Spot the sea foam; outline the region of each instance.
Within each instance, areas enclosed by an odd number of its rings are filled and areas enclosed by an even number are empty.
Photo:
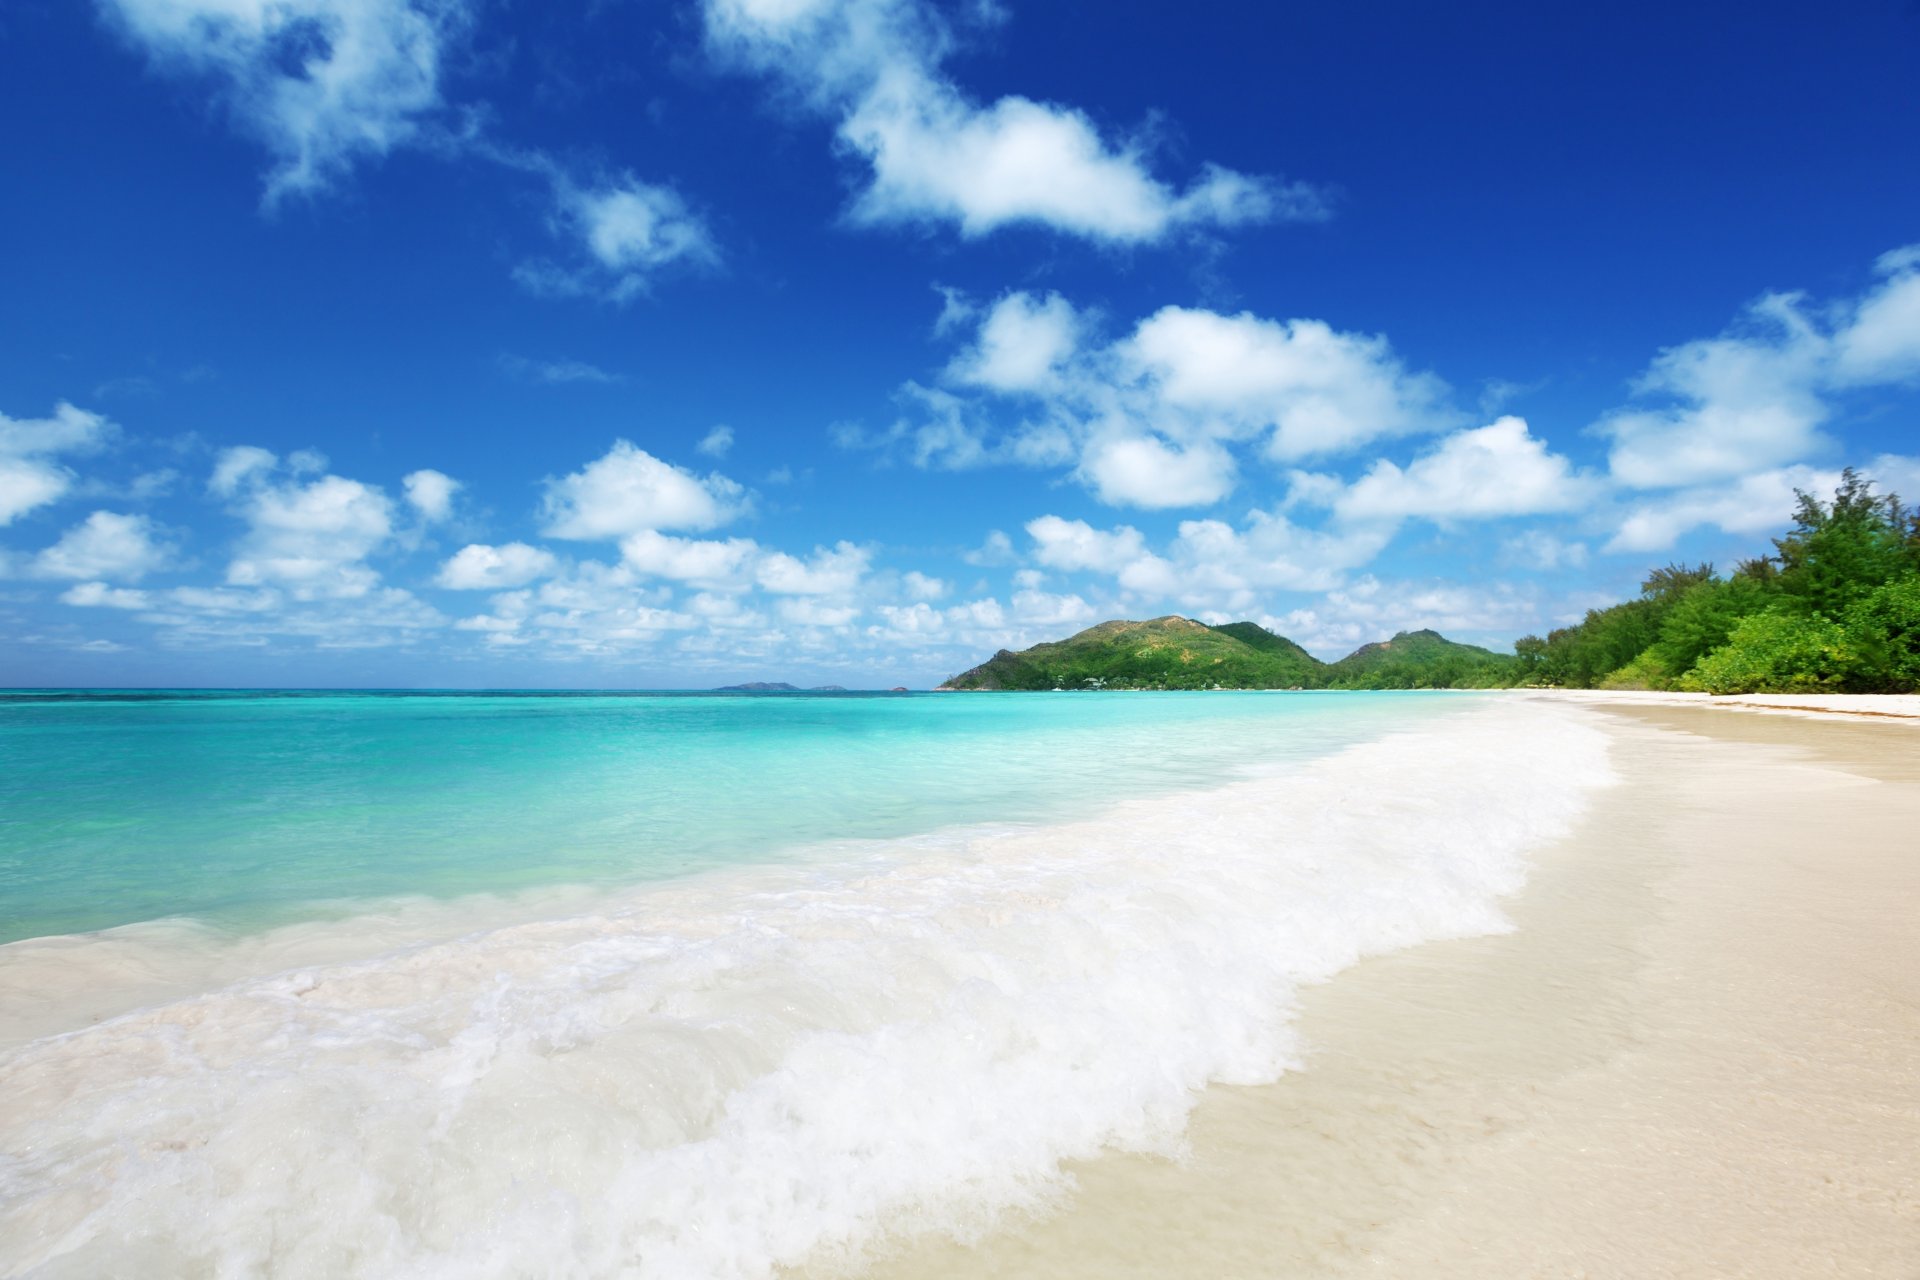
[[[730,869],[598,901],[594,909],[240,982],[18,1047],[0,1059],[0,1261],[34,1275],[522,1276],[749,1277],[909,1229],[973,1233],[1010,1208],[1041,1208],[1065,1186],[1062,1163],[1113,1149],[1177,1153],[1187,1111],[1205,1084],[1266,1082],[1297,1062],[1289,1015],[1294,993],[1374,952],[1507,928],[1498,900],[1523,884],[1528,853],[1566,833],[1609,772],[1604,736],[1574,709],[1506,701],[1217,789],[1129,801],[1097,819],[1044,827],[952,829],[929,837],[842,845],[780,868]]]

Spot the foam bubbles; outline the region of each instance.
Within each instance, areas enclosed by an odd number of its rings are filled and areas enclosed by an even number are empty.
[[[790,866],[721,872],[597,902],[573,913],[255,978],[19,1047],[0,1058],[0,1255],[50,1275],[128,1274],[749,1277],[906,1226],[969,1232],[1008,1207],[1041,1206],[1061,1189],[1060,1164],[1111,1149],[1174,1151],[1196,1092],[1208,1083],[1268,1081],[1293,1063],[1292,994],[1373,952],[1505,928],[1497,900],[1523,883],[1526,853],[1567,831],[1607,772],[1604,738],[1571,709],[1506,702],[1221,789],[1132,801],[1093,821],[847,845]]]

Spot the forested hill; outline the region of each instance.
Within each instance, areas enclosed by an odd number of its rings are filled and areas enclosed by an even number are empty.
[[[1321,662],[1292,641],[1249,621],[1213,626],[1177,615],[1142,621],[1108,621],[1060,641],[1043,643],[1017,653],[1006,650],[939,687],[949,690],[1154,689],[1259,689],[1488,687],[1512,683],[1515,658],[1445,639],[1432,631],[1405,633],[1363,648],[1333,664]]]

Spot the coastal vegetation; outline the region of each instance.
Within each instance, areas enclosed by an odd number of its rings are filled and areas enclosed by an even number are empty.
[[[1800,491],[1792,529],[1773,543],[1773,553],[1742,561],[1724,576],[1711,565],[1669,565],[1648,575],[1637,598],[1590,612],[1574,625],[1517,641],[1517,683],[1584,688],[1668,689],[1723,694],[1757,692],[1909,692],[1920,688],[1920,509],[1907,509],[1896,495],[1876,495],[1871,481],[1848,469],[1830,501]]]
[[[1848,469],[1830,501],[1800,492],[1792,529],[1773,543],[1773,553],[1742,561],[1724,576],[1711,565],[1671,564],[1650,572],[1636,598],[1591,611],[1578,623],[1517,641],[1512,655],[1451,641],[1431,630],[1403,632],[1327,664],[1291,640],[1250,621],[1214,625],[1180,616],[1105,622],[1067,638],[1016,652],[1006,650],[940,686],[952,690],[1321,689],[1492,688],[1518,686],[1674,690],[1727,694],[1751,692],[1905,692],[1920,690],[1920,509],[1907,509],[1896,495],[1875,495],[1872,482]]]

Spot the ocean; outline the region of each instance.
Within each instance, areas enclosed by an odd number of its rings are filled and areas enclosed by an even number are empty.
[[[1372,953],[1506,928],[1499,901],[1523,884],[1528,855],[1567,832],[1609,774],[1603,737],[1565,708],[1474,694],[802,695],[54,691],[0,694],[0,1255],[8,1274],[753,1277],[922,1232],[973,1233],[1065,1194],[1062,1165],[1110,1151],[1174,1151],[1201,1088],[1271,1080],[1300,1061],[1290,1013],[1294,994]]]

